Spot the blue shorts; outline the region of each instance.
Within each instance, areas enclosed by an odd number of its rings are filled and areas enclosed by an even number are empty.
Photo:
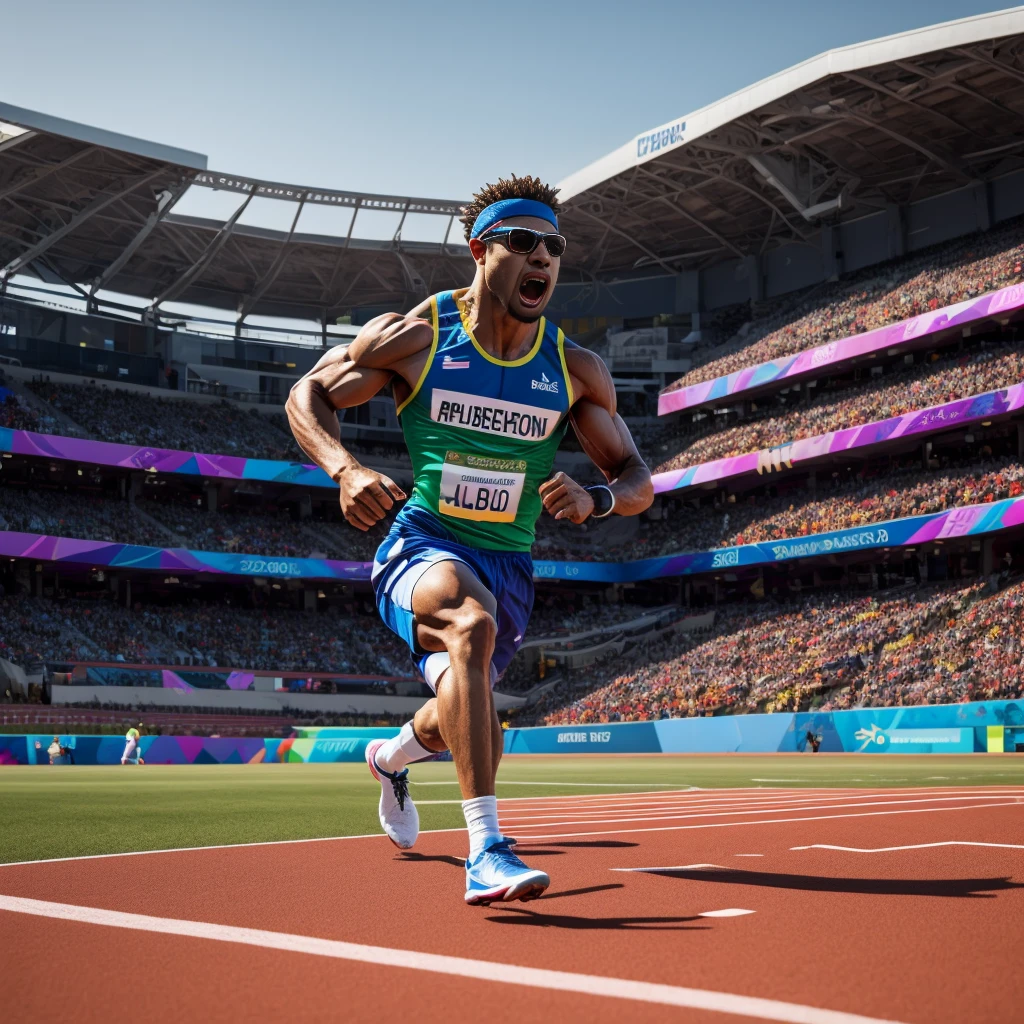
[[[427,653],[416,642],[416,626],[412,608],[413,591],[420,578],[434,564],[444,561],[457,561],[466,564],[495,598],[497,634],[492,660],[491,681],[492,687],[513,658],[524,638],[534,599],[532,558],[529,552],[506,552],[468,547],[458,542],[439,519],[424,508],[409,503],[401,510],[376,554],[371,578],[378,610],[385,624],[405,641],[426,682],[435,690],[437,681],[449,663],[447,653]]]

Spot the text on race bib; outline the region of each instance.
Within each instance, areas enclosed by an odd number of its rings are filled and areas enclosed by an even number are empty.
[[[516,517],[526,477],[527,464],[526,460],[492,458],[448,451],[442,467],[439,500],[439,510],[442,514],[458,518],[492,522],[513,522]]]

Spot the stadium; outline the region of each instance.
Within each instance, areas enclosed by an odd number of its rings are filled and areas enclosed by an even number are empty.
[[[372,565],[395,515],[362,532],[345,523],[336,482],[296,440],[288,395],[325,356],[348,349],[366,324],[472,280],[475,257],[458,221],[470,199],[380,195],[279,182],[211,169],[205,155],[0,102],[0,924],[13,974],[13,1021],[52,1011],[52,947],[64,948],[62,1011],[98,1020],[120,978],[134,978],[146,1016],[219,1020],[272,1012],[360,1020],[422,1002],[427,1021],[447,1015],[445,999],[500,999],[507,1014],[621,1020],[1016,1021],[1024,990],[1004,966],[1021,939],[1024,753],[1024,7],[834,49],[636,137],[560,182],[558,230],[570,240],[545,318],[609,369],[620,415],[652,475],[654,499],[642,514],[568,522],[541,515],[531,555],[535,600],[527,634],[493,691],[505,752],[497,783],[499,821],[524,859],[552,872],[552,889],[535,902],[463,908],[459,889],[466,837],[455,767],[442,754],[409,774],[424,830],[415,853],[384,842],[366,746],[393,737],[435,695],[405,644],[379,617]],[[342,445],[361,463],[413,493],[414,467],[391,385],[337,415]],[[571,430],[554,453],[553,470],[593,488],[606,480]],[[175,211],[210,194],[235,205],[224,219]],[[246,222],[253,200],[278,203],[283,230]],[[321,232],[320,208],[343,215],[341,233]]]

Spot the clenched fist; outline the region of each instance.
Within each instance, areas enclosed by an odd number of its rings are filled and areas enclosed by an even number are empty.
[[[340,488],[340,507],[345,518],[351,525],[364,532],[383,520],[396,501],[404,500],[407,496],[395,482],[385,475],[361,466],[354,466],[341,471],[337,478]]]
[[[567,519],[576,524],[581,524],[594,510],[594,502],[590,494],[580,485],[563,472],[558,472],[550,479],[540,485],[539,490],[545,509],[557,519]]]

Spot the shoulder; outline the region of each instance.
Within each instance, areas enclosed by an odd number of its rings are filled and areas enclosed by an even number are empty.
[[[574,381],[573,389],[577,400],[587,399],[612,410],[615,408],[615,390],[611,375],[604,361],[595,353],[578,345],[566,338],[564,348],[566,366]]]
[[[418,315],[422,307],[418,307],[411,314],[387,313],[374,318],[362,327],[359,333],[348,348],[348,356],[355,364],[375,368],[386,368],[401,360],[409,358],[430,347],[433,341],[434,329],[430,315],[428,302],[424,315]]]

